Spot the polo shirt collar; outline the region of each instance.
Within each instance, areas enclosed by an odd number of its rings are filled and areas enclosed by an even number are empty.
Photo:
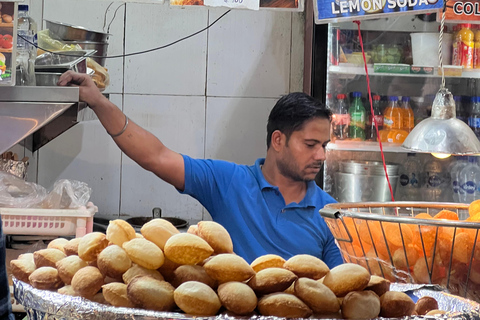
[[[262,172],[261,167],[265,162],[265,158],[258,158],[255,163],[253,172],[256,179],[262,191],[267,188],[274,189],[278,189],[278,187],[271,185],[265,178]],[[315,181],[309,181],[307,184],[307,189],[306,194],[304,198],[298,205],[295,205],[295,207],[315,207],[315,201],[316,185]]]

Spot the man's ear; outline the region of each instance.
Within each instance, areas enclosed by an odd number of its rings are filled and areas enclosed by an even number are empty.
[[[281,131],[277,130],[276,130],[272,133],[271,140],[271,148],[272,146],[274,150],[278,151],[284,146],[286,141],[286,137]]]

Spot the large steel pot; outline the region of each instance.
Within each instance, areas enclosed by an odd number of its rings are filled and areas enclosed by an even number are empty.
[[[108,38],[110,34],[97,31],[90,30],[80,26],[76,26],[65,23],[54,21],[49,20],[45,20],[46,24],[46,28],[50,30],[54,34],[58,36],[61,40],[80,41],[106,42],[108,42]]]

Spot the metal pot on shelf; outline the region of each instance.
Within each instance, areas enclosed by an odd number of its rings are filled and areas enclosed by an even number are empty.
[[[390,201],[391,197],[382,162],[372,161],[345,161],[340,163],[339,170],[335,175],[336,194],[339,202],[367,202],[374,201],[383,202]],[[399,177],[399,166],[395,164],[387,163],[387,171],[394,194]]]

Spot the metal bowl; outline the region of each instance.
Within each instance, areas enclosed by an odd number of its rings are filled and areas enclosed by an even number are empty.
[[[82,49],[89,50],[95,50],[97,51],[95,55],[93,56],[107,56],[108,43],[104,42],[82,41],[63,41],[67,44],[79,45]],[[92,57],[92,59],[104,67],[105,65],[106,58]]]
[[[38,72],[35,72],[36,84],[38,86],[57,86],[57,83],[62,73],[39,72]]]
[[[83,27],[70,25],[70,24],[54,21],[49,20],[45,20],[47,29],[48,29],[54,34],[58,36],[61,40],[78,41],[108,42],[108,38],[110,34],[97,31],[89,30]]]

